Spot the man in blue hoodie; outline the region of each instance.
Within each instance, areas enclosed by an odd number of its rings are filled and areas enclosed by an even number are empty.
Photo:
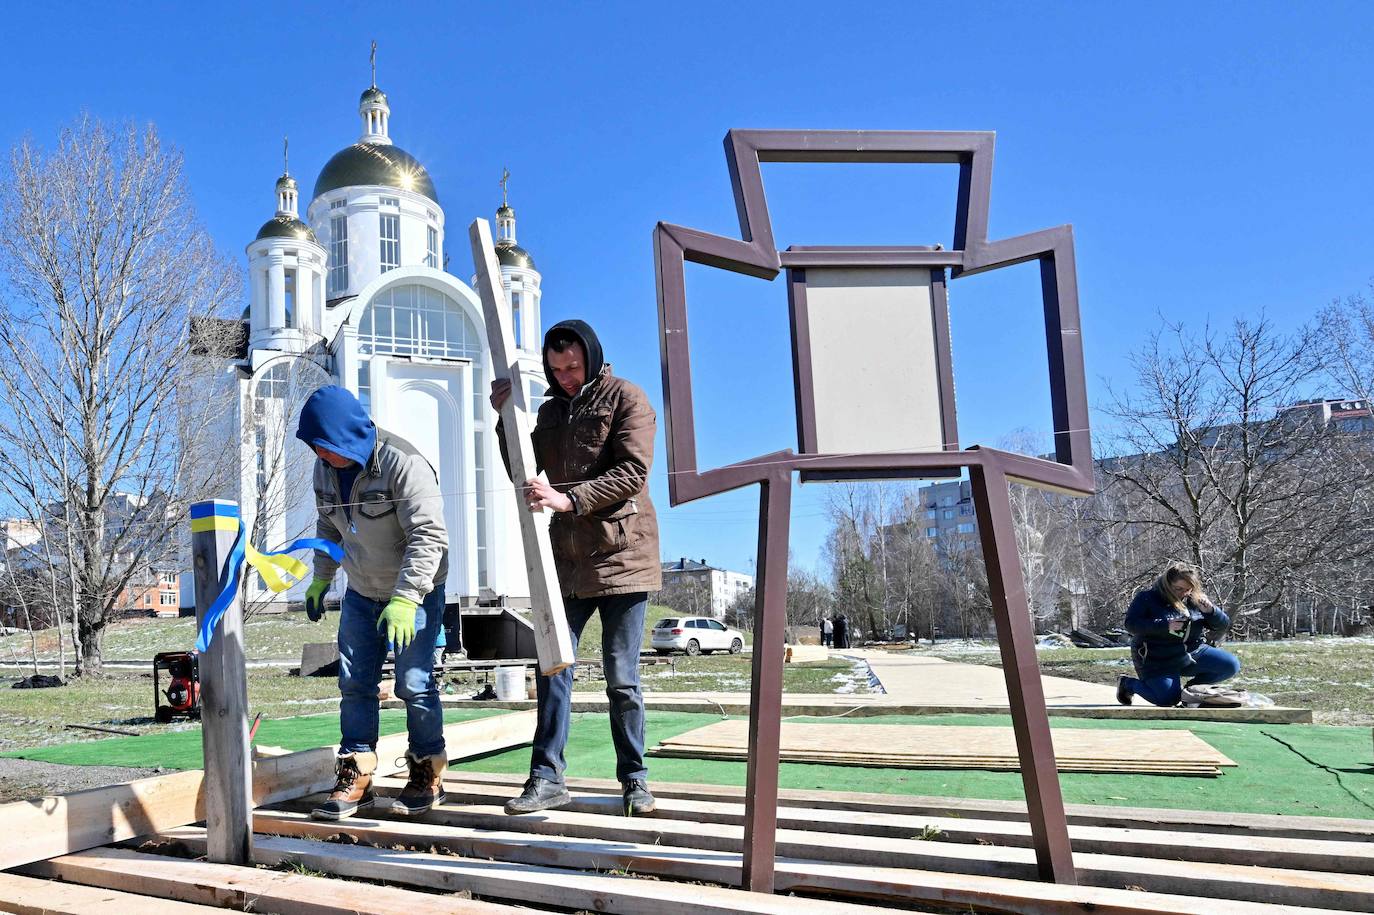
[[[352,393],[339,386],[325,386],[313,393],[303,407],[296,435],[315,452],[314,486],[318,513],[317,536],[343,544],[343,566],[348,582],[338,631],[341,741],[336,765],[337,779],[330,796],[311,812],[317,819],[343,819],[374,803],[372,781],[377,761],[379,681],[389,642],[395,651],[396,695],[405,701],[407,711],[409,780],[392,807],[406,816],[422,813],[444,800],[441,779],[446,763],[441,702],[431,666],[445,603],[448,537],[443,519],[443,501],[433,467],[404,439],[379,431]],[[339,565],[325,555],[316,553],[314,579],[306,595],[306,611],[312,622],[323,618],[323,600]]]

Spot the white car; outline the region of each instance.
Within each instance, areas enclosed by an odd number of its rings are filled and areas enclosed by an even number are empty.
[[[658,654],[667,654],[673,651],[682,651],[692,656],[715,651],[727,651],[733,654],[739,654],[744,646],[744,636],[740,631],[726,627],[716,619],[697,617],[662,618],[652,630],[651,645]]]

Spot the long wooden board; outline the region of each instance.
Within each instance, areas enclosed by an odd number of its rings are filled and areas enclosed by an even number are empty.
[[[1193,832],[1374,842],[1374,819],[1366,819],[1241,813],[1101,805],[1073,804],[1065,806],[1070,823],[1143,829],[1181,829]],[[1027,818],[1024,802],[971,798],[956,798],[840,791],[780,789],[779,802],[789,808],[809,808],[833,811],[892,813],[1023,821]],[[732,785],[655,782],[652,787],[656,798],[714,801],[743,801],[745,789]],[[522,785],[526,777],[461,769],[446,772],[446,780],[517,788]],[[567,777],[565,782],[572,791],[619,796],[623,789],[617,780]]]
[[[1340,841],[1261,836],[1218,835],[1182,830],[1149,830],[1069,824],[1069,833],[1075,851],[1314,870],[1374,874],[1374,845],[1365,841]],[[1031,847],[1031,831],[1025,822],[945,816],[927,816],[779,806],[778,826],[784,829],[901,839],[927,835],[938,841]],[[740,803],[659,797],[653,819],[741,826],[745,807]],[[449,805],[498,805],[511,795],[510,789],[451,780],[446,781]],[[620,797],[578,794],[562,811],[613,816],[620,814]],[[405,783],[398,778],[380,779],[380,792],[392,796]]]
[[[780,756],[788,761],[914,768],[950,768],[1015,769],[1020,767],[1014,734],[1010,727],[842,724],[784,722],[782,729]],[[1084,772],[1154,772],[1200,775],[1217,774],[1218,767],[1236,764],[1187,730],[1100,730],[1075,728],[1055,730],[1054,739],[1057,762],[1061,770]],[[748,751],[748,721],[733,719],[720,721],[661,741],[652,755],[724,759],[746,759]]]
[[[156,911],[146,904],[164,902],[150,895],[181,901],[165,903],[181,907],[170,911],[208,912],[202,905],[242,912],[274,913],[278,915],[518,915],[527,910],[501,904],[450,897],[440,897],[429,893],[358,882],[347,882],[310,874],[268,871],[251,867],[216,864],[118,848],[101,848],[26,865],[23,872],[104,889],[105,894],[129,900],[120,909],[133,915]],[[87,908],[81,912],[116,911],[113,906],[107,909]]]
[[[548,677],[576,663],[553,557],[549,532],[550,515],[528,511],[521,487],[524,482],[539,476],[529,433],[529,412],[516,359],[517,352],[509,319],[510,312],[487,220],[477,219],[469,226],[470,241],[495,378],[511,381],[511,395],[501,409],[502,427],[512,476],[516,483],[514,494],[524,550],[537,653],[541,672]]]
[[[141,896],[104,888],[54,882],[50,880],[0,872],[0,911],[17,915],[93,915],[105,912],[121,912],[139,915],[208,915],[212,912],[223,913],[217,906],[199,905],[174,900]]]
[[[121,784],[0,805],[0,870],[197,822],[204,819],[204,770],[189,770]],[[336,748],[326,747],[254,761],[254,804],[262,805],[318,792],[333,784]],[[443,732],[451,759],[460,759],[530,742],[533,736],[536,714],[529,710],[448,725]],[[400,770],[394,761],[405,753],[407,738],[404,733],[383,738],[378,745],[379,772],[389,774]]]
[[[1295,912],[1291,906],[1153,893],[1105,887],[1061,886],[1035,881],[876,866],[866,867],[783,857],[777,861],[776,891],[839,895],[907,905],[922,903],[963,907],[977,906],[1022,913],[1132,913],[1178,913],[1218,915]],[[740,855],[708,850],[689,851],[615,839],[565,837],[533,841],[523,832],[460,828],[424,823],[365,820],[352,820],[339,824],[321,824],[304,815],[269,812],[258,814],[254,825],[260,834],[321,838],[341,833],[364,843],[385,847],[402,844],[441,849],[472,859],[492,859],[506,863],[567,868],[615,868],[664,879],[733,883],[739,880]],[[1302,908],[1301,912],[1331,911]]]
[[[259,862],[272,865],[287,861],[337,875],[402,883],[449,892],[469,891],[480,896],[514,900],[532,905],[636,915],[873,915],[872,907],[835,901],[785,897],[706,885],[684,886],[674,883],[485,859],[481,860],[418,851],[333,844],[282,837],[259,837],[254,850]],[[166,835],[198,850],[204,847],[204,830],[181,829]],[[333,824],[336,832],[346,833],[351,821]]]

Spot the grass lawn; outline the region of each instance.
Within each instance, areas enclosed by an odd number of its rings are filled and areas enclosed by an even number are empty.
[[[1243,669],[1231,684],[1269,697],[1278,705],[1313,708],[1315,723],[1339,725],[1374,725],[1374,638],[1320,638],[1267,642],[1225,642],[1222,647],[1238,655]],[[1127,649],[1051,648],[1038,651],[1040,669],[1046,674],[1112,685],[1120,675],[1133,673]],[[962,643],[930,647],[924,643],[918,651],[951,660],[1001,666],[996,644],[974,645]]]
[[[1239,764],[1216,778],[1147,775],[1061,774],[1064,798],[1069,803],[1282,814],[1374,818],[1374,765],[1368,729],[1307,726],[1185,722],[1062,719],[1051,719],[1054,729],[1083,728],[1144,729],[1173,728],[1190,730]],[[916,770],[782,763],[779,787],[997,799],[1022,799],[1020,773],[961,770]],[[576,713],[566,755],[570,777],[614,778],[615,758],[604,713]],[[649,757],[650,781],[744,785],[746,763]],[[646,717],[649,744],[720,720],[718,715],[650,711]],[[867,724],[942,724],[1010,727],[1010,716],[949,716],[830,719],[861,729]],[[529,751],[523,748],[455,765],[457,769],[524,775],[529,763]]]

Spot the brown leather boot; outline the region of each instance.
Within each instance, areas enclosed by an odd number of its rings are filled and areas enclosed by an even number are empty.
[[[377,766],[377,755],[371,752],[339,754],[336,760],[336,782],[328,798],[312,810],[312,818],[327,820],[339,820],[353,815],[360,809],[373,806],[372,780]]]
[[[405,758],[409,768],[409,780],[393,802],[392,809],[394,813],[408,816],[421,814],[430,810],[433,806],[445,802],[446,796],[442,787],[442,776],[447,764],[446,754],[417,757],[407,751]]]

